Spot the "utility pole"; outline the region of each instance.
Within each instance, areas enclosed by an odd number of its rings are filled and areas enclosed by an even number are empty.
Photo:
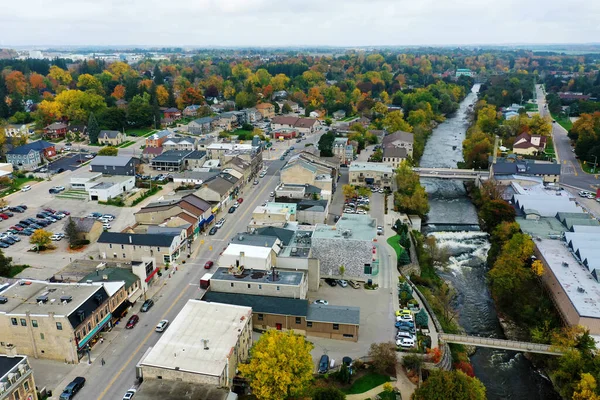
[[[592,170],[592,174],[594,174],[596,170],[597,162],[597,157],[598,156],[594,155],[594,166]]]

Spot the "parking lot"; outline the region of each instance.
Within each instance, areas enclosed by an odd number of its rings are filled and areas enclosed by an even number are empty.
[[[75,170],[80,167],[82,163],[88,161],[85,157],[86,153],[78,153],[74,154],[70,153],[72,154],[67,155],[62,158],[51,163],[45,166],[50,172],[55,171],[61,168],[65,170],[71,171]],[[83,162],[78,162],[81,160]]]

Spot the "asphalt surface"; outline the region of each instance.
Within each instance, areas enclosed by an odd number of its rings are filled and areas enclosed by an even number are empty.
[[[552,134],[555,148],[558,160],[561,164],[561,173],[560,182],[563,184],[586,190],[594,190],[599,187],[600,181],[597,175],[587,174],[582,170],[578,160],[576,158],[571,146],[571,142],[568,136],[568,131],[562,127],[559,123],[552,123]],[[538,105],[541,115],[551,117],[549,112],[546,107],[545,94],[540,84],[536,86]]]

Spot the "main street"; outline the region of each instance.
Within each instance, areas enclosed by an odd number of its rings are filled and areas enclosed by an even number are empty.
[[[561,175],[560,179],[561,183],[578,188],[588,190],[595,190],[600,183],[596,175],[588,174],[582,170],[578,160],[576,158],[571,146],[571,141],[568,137],[568,131],[558,123],[552,122],[552,135],[557,157],[557,162],[561,163]],[[536,91],[539,111],[541,115],[551,117],[550,113],[546,106],[545,93],[541,85],[536,85]]]

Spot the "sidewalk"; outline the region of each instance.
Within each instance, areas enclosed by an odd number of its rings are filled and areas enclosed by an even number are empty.
[[[403,400],[409,400],[414,391],[415,391],[416,387],[408,378],[404,373],[401,366],[397,364],[396,369],[397,373],[395,382],[390,382],[393,386],[399,390]],[[346,400],[360,400],[371,399],[380,393],[384,392],[384,383],[366,392],[358,394],[352,394],[346,395]]]

